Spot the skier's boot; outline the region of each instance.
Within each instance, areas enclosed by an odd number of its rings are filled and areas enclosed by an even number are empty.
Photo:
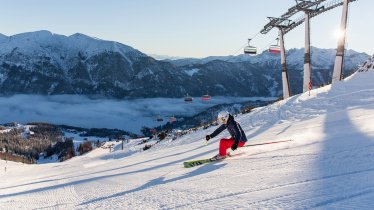
[[[210,160],[214,161],[224,159],[226,158],[226,156],[222,156],[219,154],[216,155],[210,159]]]

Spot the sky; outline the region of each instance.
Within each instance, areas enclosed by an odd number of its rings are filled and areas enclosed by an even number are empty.
[[[248,38],[252,37],[258,33],[268,21],[267,17],[279,17],[295,4],[295,0],[162,0],[61,0],[57,1],[47,0],[0,0],[0,33],[10,36],[15,34],[41,30],[48,30],[56,34],[71,35],[78,32],[105,40],[117,41],[130,46],[147,54],[152,54],[182,57],[198,57],[234,55],[241,54]],[[347,37],[347,48],[370,54],[374,54],[374,45],[371,38],[374,29],[365,22],[371,19],[370,15],[374,9],[374,0],[360,0],[351,4],[350,9]],[[312,19],[311,26],[311,45],[322,48],[336,48],[337,44],[336,32],[340,26],[342,7],[339,7]],[[302,48],[304,44],[304,24],[287,34],[285,41],[286,48]],[[264,50],[277,37],[277,31],[273,30],[266,35],[258,35],[251,44],[257,46],[260,51]],[[292,19],[299,17],[301,13],[295,15]]]

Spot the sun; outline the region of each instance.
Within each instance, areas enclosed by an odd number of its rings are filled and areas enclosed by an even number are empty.
[[[338,39],[339,39],[343,38],[345,34],[345,30],[337,29],[334,31],[334,37]]]

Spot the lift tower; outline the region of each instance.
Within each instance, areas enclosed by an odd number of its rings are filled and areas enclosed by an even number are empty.
[[[308,10],[304,10],[305,14],[305,36],[304,55],[304,68],[303,87],[303,92],[306,92],[311,89],[312,84],[311,73],[311,55],[310,50],[311,52],[310,41],[310,13]]]
[[[304,13],[305,31],[305,35],[304,56],[304,66],[303,87],[303,92],[305,92],[309,91],[312,87],[312,79],[311,74],[312,76],[311,70],[312,72],[311,65],[311,56],[310,35],[310,24],[311,14],[312,14],[319,10],[323,8],[318,5],[324,1],[306,0],[295,0],[296,2],[296,7],[299,11],[303,11]]]
[[[287,69],[284,42],[284,35],[288,32],[295,27],[296,22],[294,20],[291,24],[291,21],[287,19],[301,11],[305,11],[305,21],[307,20],[308,24],[306,25],[305,40],[305,45],[304,72],[304,85],[306,82],[306,87],[308,90],[311,79],[310,50],[310,30],[309,23],[310,15],[309,8],[310,8],[323,2],[327,0],[298,0],[300,1],[295,0],[297,5],[292,7],[288,9],[288,11],[279,18],[269,18],[270,22],[266,25],[264,27],[261,31],[262,35],[268,33],[272,28],[277,27],[279,30],[279,34],[281,42],[281,56],[282,74],[283,94],[283,98],[287,98],[291,95],[289,85],[288,73]]]
[[[340,38],[339,36],[337,51],[334,68],[332,79],[332,83],[339,81],[342,79],[343,66],[344,52],[345,48],[346,32],[347,21],[348,11],[348,5],[350,1],[348,0],[344,0],[343,7],[343,11],[342,15],[340,32],[342,36]]]
[[[348,3],[353,2],[358,0],[333,0],[329,1],[325,0],[295,0],[298,5],[289,8],[287,12],[283,14],[280,18],[269,18],[270,22],[264,26],[264,28],[259,32],[262,34],[266,34],[274,28],[292,16],[302,11],[307,11],[308,14],[305,14],[300,18],[295,19],[293,22],[289,23],[288,27],[284,27],[282,32],[283,36],[289,32],[303,23],[306,22],[305,43],[304,73],[304,77],[303,90],[306,91],[305,87],[309,87],[311,79],[310,52],[310,25],[309,23],[310,19],[321,14],[340,6],[345,5],[343,9],[342,26],[345,32],[346,25],[348,9]],[[345,37],[339,41],[336,60],[335,64],[334,73],[333,79],[340,80],[342,71]],[[284,98],[287,98],[287,93],[284,92]],[[282,61],[282,73],[283,71],[283,63],[287,63]],[[284,38],[282,44],[284,47]],[[288,77],[284,80],[288,81]],[[286,84],[283,84],[284,88]],[[287,83],[288,88],[290,86]]]
[[[290,89],[288,72],[286,60],[286,52],[284,42],[284,38],[285,30],[289,27],[290,27],[291,20],[289,20],[285,18],[280,18],[268,17],[270,21],[272,27],[275,27],[279,29],[279,35],[281,54],[281,62],[282,76],[283,96],[284,99],[289,98],[291,95]]]

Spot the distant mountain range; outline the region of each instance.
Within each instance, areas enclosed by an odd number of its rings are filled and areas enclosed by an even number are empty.
[[[209,57],[202,59],[157,60],[131,47],[117,42],[100,40],[79,33],[68,36],[54,34],[48,31],[38,31],[10,36],[0,35],[0,94],[4,95],[23,94],[40,94],[45,95],[68,94],[77,94],[91,96],[101,96],[114,98],[153,97],[182,97],[188,94],[192,96],[200,96],[204,94],[227,96],[266,97],[277,97],[282,95],[280,64],[280,56],[264,52],[256,56],[240,55],[236,56]],[[331,79],[333,65],[335,57],[335,50],[312,48],[313,84],[318,85],[327,84]],[[300,93],[302,89],[303,67],[303,49],[291,49],[287,53],[291,90],[293,94]],[[348,50],[345,57],[345,75],[367,60],[369,55]]]

